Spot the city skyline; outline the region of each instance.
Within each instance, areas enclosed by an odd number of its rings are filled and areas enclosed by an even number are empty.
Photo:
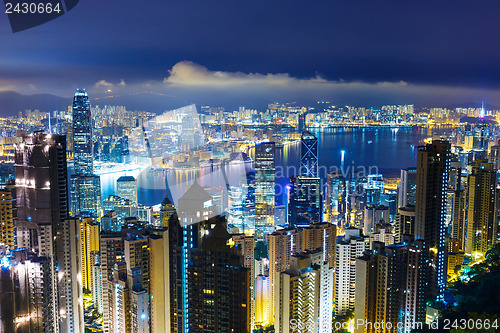
[[[498,332],[500,324],[500,293],[491,292],[500,282],[500,73],[498,2],[382,2],[319,0],[307,4],[297,0],[261,2],[171,0],[139,2],[130,0],[97,2],[67,0],[58,2],[6,3],[0,14],[0,272],[0,332],[19,333],[427,333],[437,331]]]

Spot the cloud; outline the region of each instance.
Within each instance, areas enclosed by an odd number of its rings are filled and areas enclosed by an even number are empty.
[[[316,77],[308,79],[299,79],[292,77],[287,73],[269,74],[233,72],[216,71],[212,71],[201,65],[188,61],[181,61],[174,65],[169,72],[169,76],[162,81],[166,84],[173,86],[193,86],[230,87],[250,85],[260,85],[283,86],[300,83],[303,84],[323,84],[329,82],[318,75]]]
[[[126,84],[124,80],[122,78],[118,85],[121,86],[126,86]]]
[[[94,87],[98,88],[99,87],[113,87],[113,84],[103,79],[99,81],[94,84]]]

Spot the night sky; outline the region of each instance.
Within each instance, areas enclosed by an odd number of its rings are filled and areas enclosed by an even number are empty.
[[[134,96],[140,101],[146,91],[165,98],[157,101],[165,108],[179,104],[195,102],[215,105],[265,103],[273,101],[329,99],[341,103],[362,104],[403,103],[447,105],[472,101],[500,105],[500,1],[315,1],[167,0],[112,0],[98,1],[82,0],[75,8],[56,20],[23,32],[12,33],[6,15],[0,12],[0,91],[13,90],[26,94],[47,93],[70,97],[76,87],[86,87],[93,96],[104,97],[106,88],[112,90],[113,95]]]

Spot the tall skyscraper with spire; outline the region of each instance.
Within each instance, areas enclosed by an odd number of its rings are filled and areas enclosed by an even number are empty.
[[[82,175],[93,175],[92,142],[92,119],[89,99],[86,91],[78,88],[74,96],[72,109],[73,111],[73,123],[72,127],[73,129],[74,151],[74,164],[75,174]]]
[[[101,208],[100,177],[93,174],[92,119],[90,104],[87,92],[84,90],[78,89],[75,94],[72,107],[73,113],[73,124],[72,128],[73,136],[74,162],[74,173],[71,177],[70,182],[71,203],[70,208],[71,215],[76,216],[88,216],[99,217]]]

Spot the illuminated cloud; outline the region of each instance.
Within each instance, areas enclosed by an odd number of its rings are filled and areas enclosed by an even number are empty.
[[[258,85],[285,86],[298,83],[307,84],[323,84],[329,82],[319,76],[308,79],[299,79],[292,77],[287,73],[269,74],[233,72],[216,71],[212,71],[201,65],[188,61],[181,61],[174,65],[169,72],[169,76],[164,79],[164,83],[173,86],[225,86],[230,87],[246,85]]]
[[[103,79],[99,81],[94,84],[94,87],[98,88],[99,87],[113,87],[113,84]]]

